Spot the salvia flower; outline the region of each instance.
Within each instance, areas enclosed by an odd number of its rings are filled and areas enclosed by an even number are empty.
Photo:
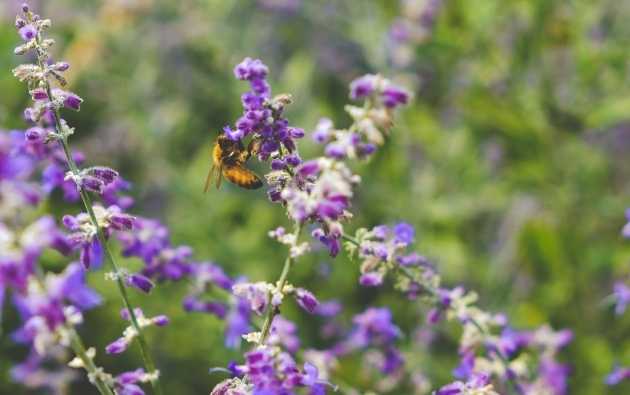
[[[467,382],[457,381],[443,387],[436,391],[434,395],[499,395],[499,393],[495,391],[490,381],[490,376],[483,374],[475,374]]]
[[[69,239],[75,248],[81,250],[80,260],[87,269],[93,264],[99,265],[102,260],[102,247],[97,236],[97,229],[93,224],[90,217],[87,213],[81,213],[76,216],[67,215],[63,217],[63,224],[72,232],[69,236]],[[127,231],[132,229],[134,224],[135,218],[122,212],[120,208],[116,206],[110,206],[106,208],[96,204],[93,208],[98,225],[107,237],[114,231]]]
[[[82,170],[77,173],[71,172],[66,173],[64,180],[70,180],[79,187],[100,194],[102,194],[107,186],[117,180],[119,174],[115,170],[105,167],[90,167]]]
[[[619,315],[623,314],[626,310],[627,306],[630,302],[630,288],[623,282],[619,281],[614,284],[614,289],[613,296],[615,304],[615,314]]]
[[[606,377],[605,381],[607,385],[612,386],[616,385],[626,380],[630,379],[630,368],[618,366]]]
[[[282,302],[283,294],[277,291],[275,287],[271,284],[264,282],[249,283],[244,282],[235,284],[232,288],[234,295],[243,298],[249,302],[250,309],[258,315],[262,315],[267,308],[270,294],[274,296],[271,299],[271,304],[275,306],[279,305]]]
[[[75,263],[70,265],[59,275],[48,273],[42,282],[37,280],[33,277],[29,278],[27,289],[22,293],[14,294],[14,300],[24,321],[23,326],[13,334],[14,340],[33,344],[34,349],[44,356],[48,347],[55,344],[69,345],[69,334],[66,328],[82,323],[81,311],[93,308],[101,303],[101,299],[99,295],[86,285],[84,271]]]
[[[289,395],[296,394],[297,389],[306,387],[314,394],[325,394],[324,387],[330,384],[320,378],[318,370],[315,366],[307,363],[301,369],[296,363],[292,356],[278,347],[261,346],[245,354],[245,363],[234,367],[239,374],[246,375],[251,387],[244,387],[241,381],[224,381],[216,386],[211,394],[228,394],[236,388],[247,394],[284,394]]]
[[[302,129],[291,127],[283,114],[284,109],[291,101],[290,95],[281,95],[271,98],[271,88],[266,79],[269,69],[258,59],[246,58],[234,68],[234,73],[237,79],[249,81],[251,90],[242,95],[242,102],[244,109],[243,115],[237,120],[234,128],[228,126],[224,127],[224,132],[231,140],[239,140],[252,136],[249,145],[253,154],[257,155],[260,160],[274,159],[273,166],[278,168],[283,162],[283,157],[290,155],[296,148],[295,140],[303,137],[305,133]]]
[[[627,223],[623,227],[621,232],[624,238],[626,238],[630,239],[630,208],[626,210],[625,215]]]

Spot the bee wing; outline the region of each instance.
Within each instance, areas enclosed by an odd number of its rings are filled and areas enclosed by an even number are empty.
[[[207,175],[204,188],[204,193],[207,193],[208,190],[212,179],[214,175],[215,171],[215,165],[212,165]]]
[[[231,182],[243,188],[250,189],[255,189],[259,188],[263,185],[262,181],[255,173],[248,169],[244,167],[240,166],[224,166],[222,170],[222,175]]]
[[[221,185],[222,177],[223,172],[224,174],[223,167],[224,166],[219,166],[219,167],[217,170],[217,175],[216,188],[219,189]]]
[[[211,184],[213,179],[216,175],[217,178],[216,183],[216,187],[218,190],[221,184],[222,176],[222,170],[220,166],[217,170],[217,166],[213,165],[212,165],[208,173],[205,183],[204,189],[204,193],[208,193],[207,192]]]

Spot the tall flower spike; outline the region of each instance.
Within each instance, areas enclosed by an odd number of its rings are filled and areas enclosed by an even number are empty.
[[[125,306],[130,312],[130,320],[140,347],[142,356],[149,375],[155,378],[151,383],[157,395],[162,394],[155,368],[142,333],[142,329],[127,296],[124,272],[120,270],[107,243],[109,237],[113,231],[131,230],[134,220],[115,206],[104,208],[99,205],[93,205],[89,191],[104,193],[106,188],[114,183],[119,176],[115,171],[102,167],[96,167],[80,170],[67,141],[75,132],[61,116],[61,109],[79,110],[83,101],[78,95],[60,88],[68,84],[62,74],[70,67],[66,62],[52,62],[49,52],[55,41],[42,34],[51,26],[51,21],[40,17],[32,12],[26,4],[22,8],[23,14],[16,19],[16,27],[24,43],[15,48],[14,53],[19,54],[33,52],[36,58],[36,64],[21,64],[13,70],[13,74],[19,80],[27,83],[29,92],[33,100],[33,106],[24,111],[25,118],[47,130],[31,129],[25,139],[32,145],[43,145],[50,143],[61,145],[63,154],[58,167],[49,167],[46,177],[51,186],[75,187],[74,193],[69,197],[81,199],[86,212],[76,217],[65,217],[64,222],[69,229],[73,231],[71,238],[74,246],[81,251],[81,260],[86,268],[100,261],[102,256],[106,257],[114,272],[114,277]],[[130,283],[143,289],[147,289],[147,283],[140,283],[141,278],[135,277]],[[112,196],[111,189],[107,197]]]

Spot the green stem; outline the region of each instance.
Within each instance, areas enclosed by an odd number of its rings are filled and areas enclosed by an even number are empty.
[[[85,369],[92,378],[91,382],[97,387],[101,395],[114,395],[114,393],[110,387],[102,379],[98,373],[98,369],[91,358],[87,354],[86,350],[78,334],[73,327],[67,328],[70,333],[70,343],[71,347],[75,353],[82,361]]]
[[[277,314],[279,314],[280,310],[279,306],[271,306],[272,295],[270,294],[268,298],[268,309],[266,317],[261,330],[261,334],[257,345],[263,345],[268,338],[273,320]],[[277,288],[282,293],[283,289],[286,284],[290,270],[295,260],[290,253],[285,260],[281,274],[276,284]],[[296,224],[295,237],[295,242],[297,243],[302,230],[302,223]]]

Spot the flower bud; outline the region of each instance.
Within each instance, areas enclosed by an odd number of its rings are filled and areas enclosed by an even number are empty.
[[[140,290],[143,292],[148,293],[151,291],[154,286],[153,282],[148,278],[140,274],[133,274],[126,277],[126,282],[128,286],[131,286]]]

